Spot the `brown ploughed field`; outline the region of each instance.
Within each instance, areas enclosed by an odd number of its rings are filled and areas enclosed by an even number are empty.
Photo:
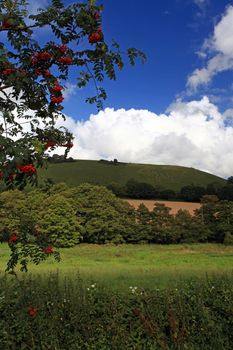
[[[136,208],[142,203],[151,211],[153,210],[154,204],[155,202],[165,204],[166,206],[171,208],[171,214],[175,214],[177,213],[179,209],[184,209],[188,211],[192,214],[193,214],[195,209],[199,209],[201,205],[199,204],[201,203],[185,202],[179,202],[169,201],[163,200],[165,201],[159,200],[153,200],[127,199],[128,204],[129,203]]]

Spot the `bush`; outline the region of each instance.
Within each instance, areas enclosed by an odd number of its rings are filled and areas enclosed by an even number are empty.
[[[0,326],[0,349],[23,349],[27,350],[46,349],[69,350],[103,350],[144,349],[153,350],[157,349],[178,350],[184,349],[201,350],[231,350],[233,343],[233,335],[232,331],[233,323],[232,309],[233,305],[233,280],[229,278],[217,278],[198,282],[191,281],[175,289],[147,290],[132,287],[125,291],[117,292],[101,288],[97,283],[86,287],[79,278],[60,280],[58,275],[52,275],[47,278],[26,278],[22,280],[10,280],[10,278],[0,278],[0,309],[1,313]]]
[[[228,232],[225,234],[224,243],[226,245],[233,245],[233,234],[230,233],[232,232]]]

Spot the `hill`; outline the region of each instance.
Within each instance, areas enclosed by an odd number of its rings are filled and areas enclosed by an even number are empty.
[[[179,166],[163,165],[157,165],[126,163],[120,163],[114,164],[114,162],[86,160],[76,160],[72,162],[49,163],[47,169],[45,168],[39,170],[39,182],[41,183],[46,179],[50,178],[57,183],[64,182],[70,185],[78,185],[85,182],[93,183],[94,184],[107,185],[111,183],[117,183],[124,186],[129,179],[133,179],[140,182],[145,182],[155,186],[160,186],[166,189],[171,189],[177,191],[183,186],[192,184],[201,186],[205,186],[210,183],[216,183],[220,185],[224,185],[226,181],[220,177],[192,168]]]

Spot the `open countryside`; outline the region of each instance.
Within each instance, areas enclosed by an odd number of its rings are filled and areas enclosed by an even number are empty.
[[[152,0],[144,1],[72,0],[0,0],[0,308],[0,350],[233,350],[233,163],[232,159],[233,123],[232,75],[233,69],[233,6],[231,0]]]

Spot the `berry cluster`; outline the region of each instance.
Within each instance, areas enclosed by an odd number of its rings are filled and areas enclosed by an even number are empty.
[[[22,173],[26,174],[30,176],[34,174],[35,172],[36,174],[36,169],[34,165],[32,164],[28,164],[30,165],[17,165],[16,168]]]

